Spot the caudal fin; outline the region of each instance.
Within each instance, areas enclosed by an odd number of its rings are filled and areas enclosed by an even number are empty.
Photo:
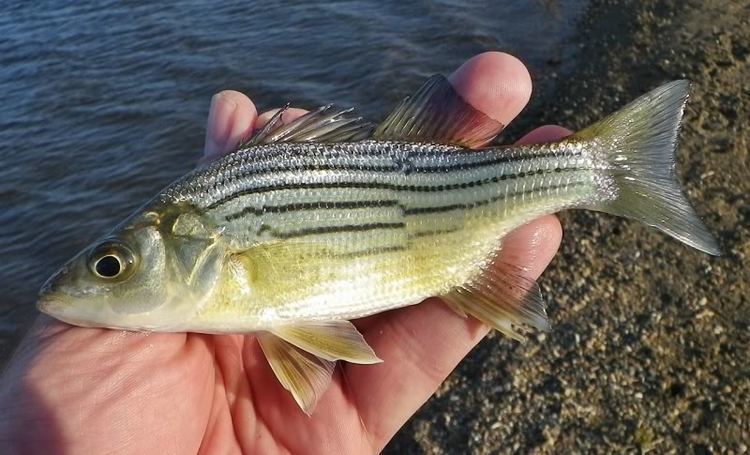
[[[612,173],[617,191],[617,198],[590,208],[638,220],[657,228],[693,247],[713,255],[721,254],[716,240],[697,216],[682,191],[675,172],[675,152],[680,124],[690,85],[689,81],[679,80],[665,84],[642,96],[606,118],[577,133],[575,137],[588,140],[597,138],[607,154],[608,166]]]

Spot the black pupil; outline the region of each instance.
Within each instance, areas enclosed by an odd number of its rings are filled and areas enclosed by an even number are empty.
[[[96,271],[100,276],[107,277],[114,277],[118,275],[121,270],[121,266],[120,262],[116,257],[111,255],[107,255],[98,260],[96,264]]]

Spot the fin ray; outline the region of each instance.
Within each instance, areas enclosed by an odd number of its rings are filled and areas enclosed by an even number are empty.
[[[443,75],[434,75],[423,84],[414,95],[403,100],[376,129],[372,136],[375,140],[396,140],[418,142],[434,142],[451,144],[474,148],[487,145],[505,126],[476,109],[463,99]]]
[[[275,328],[271,330],[272,333],[299,348],[319,357],[330,361],[343,360],[353,363],[364,364],[372,364],[382,362],[367,343],[361,334],[351,322],[344,320],[333,320],[331,321],[315,321]]]
[[[350,108],[342,109],[330,104],[309,112],[286,124],[281,121],[282,114],[289,108],[288,103],[285,107],[276,112],[269,122],[248,141],[240,145],[238,149],[263,144],[285,142],[333,142],[356,141],[361,140],[368,136],[375,125],[366,121],[361,117],[353,115],[354,109]]]
[[[240,144],[238,148],[242,148],[247,146],[265,143],[264,141],[268,138],[269,134],[283,125],[282,120],[283,114],[290,108],[290,103],[286,103],[282,108],[278,109],[271,118],[260,130],[256,131],[250,140],[244,143]]]
[[[475,280],[457,287],[442,297],[458,314],[469,314],[506,335],[519,341],[525,341],[523,333],[528,326],[545,331],[550,329],[545,306],[538,284],[534,280],[527,277],[524,269],[499,259],[494,259]]]
[[[640,97],[615,113],[579,132],[574,137],[602,141],[607,152],[607,160],[615,182],[617,194],[615,199],[589,208],[637,220],[657,228],[688,245],[713,255],[721,254],[718,243],[699,218],[682,191],[675,170],[675,152],[680,125],[690,86],[689,81],[677,80],[663,85]]]
[[[335,362],[322,359],[301,350],[279,338],[269,333],[262,333],[257,336],[260,345],[275,375],[284,388],[290,392],[299,406],[307,415],[311,415],[318,402],[331,383]]]

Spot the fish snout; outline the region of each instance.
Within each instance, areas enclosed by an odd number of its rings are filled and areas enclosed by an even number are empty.
[[[69,266],[64,266],[47,279],[41,287],[38,295],[38,299],[36,305],[37,309],[42,312],[48,314],[53,314],[56,308],[62,307],[59,297],[55,297],[60,293],[61,285],[61,278],[68,274],[69,270]]]
[[[59,278],[67,274],[69,269],[68,266],[64,266],[47,279],[42,286],[39,292],[39,296],[42,297],[47,294],[53,293],[58,290],[59,286]]]

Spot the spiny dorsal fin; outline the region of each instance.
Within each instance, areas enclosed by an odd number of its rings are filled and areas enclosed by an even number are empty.
[[[527,327],[533,327],[539,330],[549,330],[545,307],[538,284],[533,280],[525,276],[523,268],[495,259],[474,281],[458,287],[442,297],[455,312],[464,317],[469,314],[495,329],[519,341],[524,341],[523,331]]]
[[[284,388],[290,392],[300,407],[307,415],[311,415],[317,403],[330,385],[335,362],[322,359],[301,350],[279,338],[269,333],[261,333],[256,337],[275,375]]]
[[[382,363],[360,333],[351,322],[343,320],[335,320],[333,321],[312,321],[294,325],[278,327],[271,330],[273,334],[298,347],[328,361],[343,360],[353,363],[364,364]]]
[[[353,115],[354,108],[342,109],[329,104],[307,113],[285,125],[281,120],[283,113],[289,108],[289,104],[278,110],[265,126],[258,131],[250,140],[240,145],[239,148],[261,144],[280,142],[335,142],[358,141],[369,136],[374,126],[373,124],[365,121],[361,117]]]
[[[434,75],[424,83],[414,95],[403,100],[376,129],[372,137],[378,140],[394,140],[418,142],[433,142],[451,144],[469,147],[478,147],[488,144],[505,126],[476,109],[463,99],[443,75]]]

